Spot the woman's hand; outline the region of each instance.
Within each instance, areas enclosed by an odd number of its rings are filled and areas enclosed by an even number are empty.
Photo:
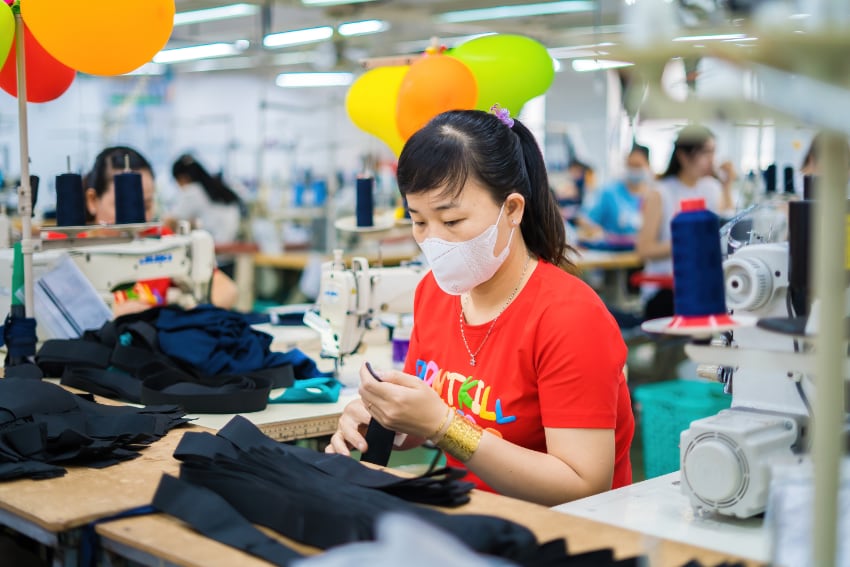
[[[381,381],[373,377],[364,365],[360,371],[361,384],[359,391],[363,405],[369,414],[385,427],[394,431],[425,439],[433,436],[439,425],[445,422],[445,417],[448,410],[446,405],[434,390],[417,377],[394,370],[377,371]]]
[[[360,399],[356,399],[347,404],[339,420],[337,430],[331,438],[330,442],[325,449],[325,453],[334,453],[349,456],[351,449],[356,449],[362,452],[366,452],[367,446],[364,438],[371,416]]]

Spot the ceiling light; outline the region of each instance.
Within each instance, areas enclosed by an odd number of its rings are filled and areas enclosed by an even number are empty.
[[[153,58],[153,63],[173,63],[185,61],[229,56],[236,55],[244,51],[249,45],[248,40],[240,40],[233,43],[215,43],[163,50],[156,54]]]
[[[575,72],[586,72],[632,66],[633,63],[611,60],[579,59],[574,59],[572,62],[572,67]]]
[[[703,41],[739,40],[747,37],[746,34],[716,34],[712,35],[705,35],[687,36],[675,37],[672,41],[680,42]]]
[[[515,5],[447,12],[437,15],[439,21],[447,23],[458,23],[485,20],[568,13],[585,12],[594,10],[595,2],[588,0],[569,0],[565,1]]]
[[[239,3],[213,8],[175,13],[173,25],[176,26],[185,25],[202,22],[214,21],[255,15],[258,11],[258,7],[253,4]]]
[[[276,80],[276,85],[285,88],[315,87],[348,86],[353,82],[353,73],[281,73]]]
[[[306,6],[326,6],[346,4],[352,4],[369,2],[374,0],[302,0],[302,4]]]
[[[381,20],[365,20],[363,21],[352,22],[340,24],[337,29],[340,34],[344,36],[349,36],[362,35],[382,32],[388,30],[390,26],[388,22]]]
[[[149,62],[134,70],[124,75],[130,76],[145,75],[161,75],[165,74],[167,68],[165,65],[151,62]]]
[[[329,26],[311,28],[270,34],[265,36],[263,40],[263,46],[271,48],[289,46],[310,43],[325,40],[331,38],[333,34],[333,28]]]

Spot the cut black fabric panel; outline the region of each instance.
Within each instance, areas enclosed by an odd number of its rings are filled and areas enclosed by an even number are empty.
[[[391,511],[412,514],[454,533],[463,533],[466,544],[478,551],[509,558],[532,558],[537,548],[536,540],[529,530],[512,522],[487,516],[449,515],[433,509],[421,507],[379,490],[363,487],[320,470],[295,456],[299,451],[286,452],[286,446],[256,436],[250,430],[251,425],[243,419],[236,419],[236,426],[225,428],[224,433],[245,442],[246,451],[221,437],[203,433],[191,433],[175,452],[175,457],[182,461],[181,479],[214,491],[227,501],[251,522],[266,526],[297,541],[323,549],[349,542],[368,540],[374,538],[374,524],[379,515]],[[368,482],[379,484],[374,477],[368,477]],[[322,466],[331,467],[329,460]],[[225,440],[233,449],[226,447]]]
[[[0,481],[21,477],[46,478],[64,475],[63,465],[71,464],[94,467],[104,467],[137,457],[144,446],[156,441],[173,428],[186,422],[184,411],[175,406],[144,407],[98,405],[88,396],[77,396],[51,383],[13,378],[0,379]]]
[[[271,386],[271,382],[260,376],[241,375],[219,376],[212,378],[191,379],[186,375],[174,370],[163,370],[143,380],[141,388],[142,403],[163,404],[178,404],[190,413],[228,413],[262,411],[267,405]]]
[[[285,566],[295,559],[303,556],[267,535],[253,525],[216,493],[177,479],[168,475],[163,475],[153,499],[153,506],[157,509],[184,521],[201,534],[266,560],[278,566]]]
[[[384,471],[364,466],[351,458],[335,454],[328,454],[292,445],[277,443],[264,434],[251,422],[240,416],[236,416],[218,432],[217,436],[229,441],[241,451],[249,451],[261,449],[290,455],[311,466],[324,474],[367,488],[375,488],[409,501],[440,506],[459,506],[469,501],[469,493],[475,484],[459,480],[465,475],[465,470],[446,467],[417,477],[403,478]]]

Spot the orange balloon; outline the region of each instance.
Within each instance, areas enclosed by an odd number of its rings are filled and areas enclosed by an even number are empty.
[[[25,24],[24,29],[24,58],[26,78],[26,97],[28,102],[39,103],[51,101],[62,95],[71,85],[76,75],[75,71],[59,62],[48,53],[44,49],[33,36]],[[8,56],[0,71],[0,88],[13,96],[17,96],[18,92],[17,83],[17,70],[16,41],[13,40]]]
[[[478,89],[475,77],[466,65],[455,58],[439,54],[429,54],[414,62],[405,76],[399,89],[396,117],[398,132],[405,141],[436,115],[447,110],[466,109],[474,108],[477,98]]]
[[[87,0],[83,2],[75,2],[68,0],[21,0],[21,13],[24,21],[41,44],[52,56],[69,67],[87,73],[97,75],[117,75],[130,72],[150,61],[155,54],[165,46],[171,34],[175,10],[174,0]]]

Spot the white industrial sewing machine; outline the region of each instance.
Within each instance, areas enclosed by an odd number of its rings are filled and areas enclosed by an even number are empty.
[[[121,286],[148,279],[171,278],[177,297],[167,298],[178,303],[186,301],[202,302],[208,300],[211,280],[215,264],[214,244],[210,234],[199,229],[184,235],[170,235],[159,238],[126,239],[120,242],[99,243],[98,239],[55,240],[41,241],[33,258],[35,278],[39,277],[52,269],[63,256],[69,256],[107,305],[111,306],[113,302],[113,290]],[[13,249],[0,250],[0,286],[9,294],[12,277]]]
[[[763,242],[743,246],[723,262],[727,309],[742,322],[741,326],[724,333],[707,344],[693,343],[686,346],[687,355],[700,365],[698,371],[701,376],[718,380],[732,396],[731,408],[710,417],[694,421],[680,437],[681,488],[695,509],[744,518],[764,512],[767,504],[773,466],[803,464],[809,452],[811,437],[809,400],[814,398],[815,379],[810,345],[802,335],[783,335],[754,324],[758,320],[789,317],[789,242],[765,242],[754,224],[750,242]]]
[[[417,264],[405,265],[398,267],[369,267],[367,259],[360,257],[353,257],[350,268],[345,266],[341,250],[334,250],[334,260],[323,264],[320,288],[315,309],[304,314],[304,323],[318,332],[321,338],[322,356],[335,359],[337,365],[341,364],[343,358],[357,351],[366,330],[377,328],[380,323],[379,316],[387,314],[412,314],[414,291],[427,269]]]
[[[209,300],[210,287],[215,264],[215,251],[212,236],[204,230],[195,230],[185,235],[167,235],[160,238],[143,238],[121,243],[74,246],[65,250],[108,305],[113,303],[113,290],[122,286],[145,280],[164,278],[170,278],[173,291],[166,301],[187,306]]]

